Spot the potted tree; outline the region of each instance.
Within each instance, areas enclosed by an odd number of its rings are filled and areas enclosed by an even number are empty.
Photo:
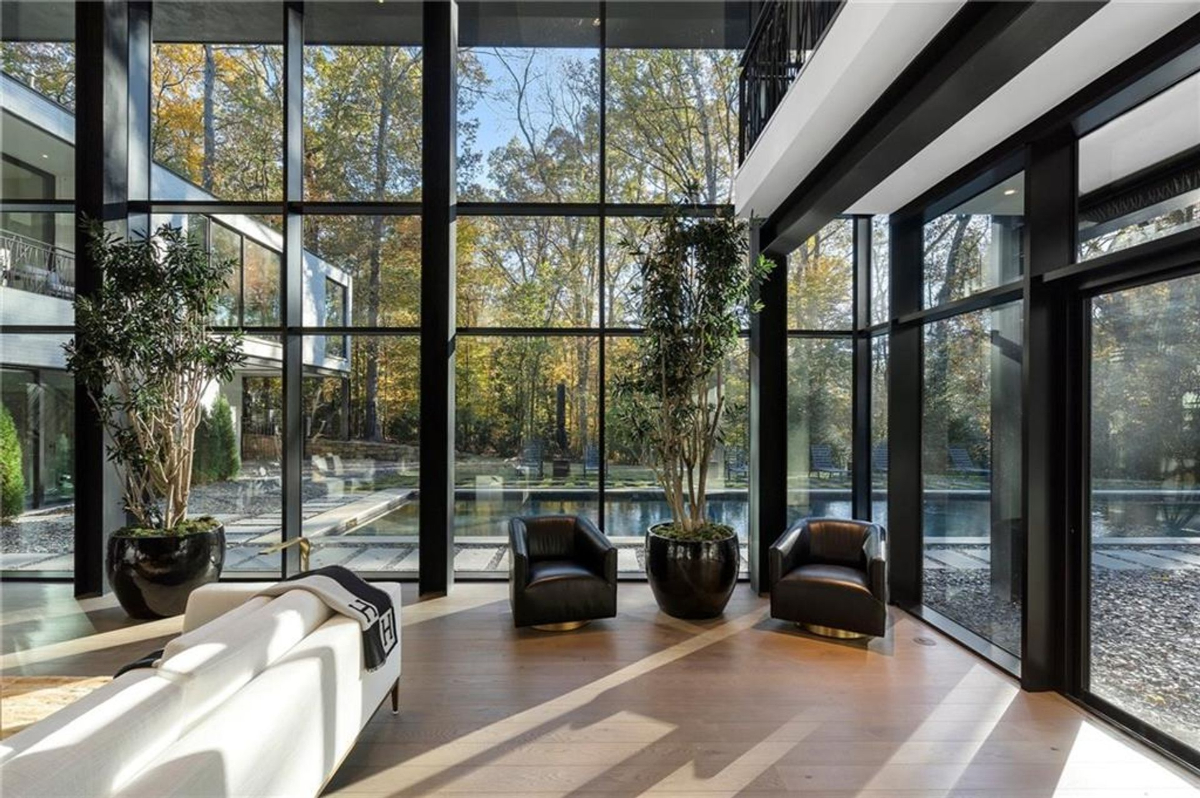
[[[224,559],[224,529],[213,517],[188,518],[196,432],[204,412],[204,397],[215,383],[230,380],[243,359],[240,334],[215,335],[208,326],[235,263],[210,256],[200,240],[166,224],[148,238],[118,238],[97,221],[86,222],[87,245],[102,277],[95,293],[75,298],[76,336],[65,347],[68,367],[87,390],[108,438],[108,459],[118,468],[128,525],[111,533],[106,554],[106,574],[124,610],[134,618],[164,617],[181,613],[192,590],[219,577]]]
[[[734,529],[709,518],[707,494],[710,464],[722,441],[731,410],[726,392],[725,363],[735,349],[747,315],[759,311],[755,296],[757,284],[768,275],[774,264],[764,258],[748,263],[746,226],[728,214],[707,218],[689,217],[673,209],[651,224],[643,243],[626,242],[625,247],[639,264],[642,279],[641,310],[645,333],[638,340],[636,366],[617,381],[614,413],[635,438],[643,442],[672,517],[650,527],[645,534],[647,576],[659,606],[668,614],[683,618],[714,617],[722,612],[732,592],[738,574],[739,548]]]

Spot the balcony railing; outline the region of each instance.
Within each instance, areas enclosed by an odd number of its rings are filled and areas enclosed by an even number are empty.
[[[10,231],[0,230],[0,274],[3,286],[64,299],[72,299],[75,293],[75,258],[74,253]]]
[[[740,106],[739,121],[739,163],[745,158],[803,67],[807,63],[842,6],[843,0],[774,0],[765,4],[760,12],[740,64],[739,89]]]

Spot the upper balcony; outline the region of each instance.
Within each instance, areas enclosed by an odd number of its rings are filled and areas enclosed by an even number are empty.
[[[773,0],[762,7],[739,65],[739,164],[744,161],[802,69],[819,45],[825,33],[844,5],[844,0]]]

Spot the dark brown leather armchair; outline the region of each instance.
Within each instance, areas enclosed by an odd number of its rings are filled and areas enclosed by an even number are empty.
[[[616,616],[617,564],[617,548],[587,518],[571,516],[543,516],[510,519],[510,599],[516,627],[532,626],[557,631],[579,627],[591,620]]]
[[[887,610],[886,533],[883,527],[868,522],[828,518],[804,518],[797,521],[771,548],[769,553],[771,617],[794,622],[814,633],[837,637],[882,636],[886,633]]]

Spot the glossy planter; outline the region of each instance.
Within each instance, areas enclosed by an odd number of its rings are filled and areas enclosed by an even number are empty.
[[[122,607],[131,618],[152,619],[183,614],[189,595],[194,589],[218,579],[222,571],[225,554],[225,539],[223,525],[210,530],[183,536],[126,537],[116,532],[108,541],[106,566],[109,582]]]
[[[655,532],[659,524],[647,530],[645,543],[647,576],[656,600],[663,611],[672,616],[685,619],[699,619],[716,617],[722,613],[736,584],[740,555],[736,534],[719,541],[682,541],[661,536]]]

